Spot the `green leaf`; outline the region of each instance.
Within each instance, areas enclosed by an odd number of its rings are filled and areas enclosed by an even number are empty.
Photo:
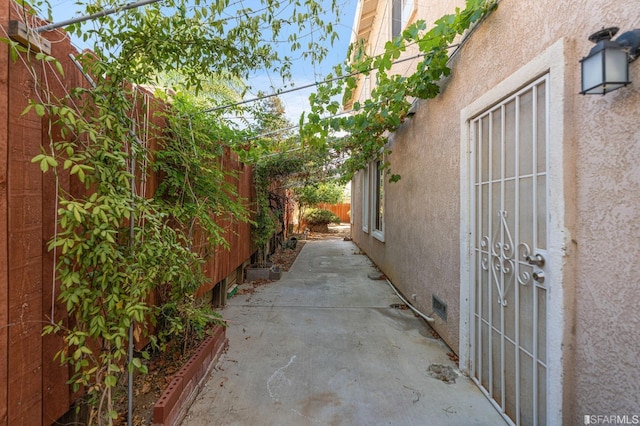
[[[45,114],[45,109],[44,105],[37,103],[36,104],[35,102],[34,107],[36,113],[39,117],[43,117]]]
[[[112,388],[116,386],[117,382],[117,380],[115,376],[111,375],[106,375],[108,376],[105,376],[104,382],[107,388]]]
[[[74,217],[75,218],[77,222],[82,222],[82,218],[78,208],[73,208],[72,212]]]
[[[45,154],[39,154],[32,158],[31,162],[34,163],[40,162],[44,160],[46,156]]]
[[[62,65],[59,61],[56,60],[54,63],[57,69],[57,70],[62,77],[64,77],[65,76],[64,69]]]
[[[33,103],[29,103],[25,108],[20,115],[21,117],[27,114],[33,107]]]

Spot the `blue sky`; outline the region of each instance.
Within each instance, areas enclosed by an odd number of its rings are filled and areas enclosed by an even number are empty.
[[[313,65],[309,60],[297,59],[292,69],[292,81],[287,88],[294,87],[299,87],[321,81],[331,72],[333,66],[344,61],[351,37],[354,15],[356,10],[357,0],[336,0],[338,4],[339,18],[338,22],[334,24],[334,29],[338,32],[339,37],[330,49],[326,59],[320,64]],[[308,95],[313,92],[315,88],[308,88],[279,96],[286,107],[288,118],[296,125],[301,112],[308,110]],[[59,22],[78,16],[79,7],[76,0],[50,0],[53,14],[54,22]],[[266,73],[260,73],[251,78],[254,94],[258,91],[272,93],[271,87],[284,88],[280,76]],[[331,5],[331,0],[320,0],[325,6],[325,10],[330,11]],[[75,44],[81,48],[88,47],[75,39]],[[244,5],[252,5],[252,0],[245,0]],[[134,0],[124,0],[123,4],[129,3]],[[247,97],[254,97],[251,93]]]
[[[326,58],[322,64],[314,65],[307,61],[298,61],[293,70],[294,85],[298,87],[321,81],[332,71],[333,66],[344,62],[351,38],[354,15],[356,10],[357,0],[337,0],[339,15],[339,19],[338,23],[334,28],[339,34],[339,39],[335,41]],[[310,88],[283,95],[280,97],[285,105],[289,117],[293,124],[297,124],[298,119],[301,113],[308,109],[308,97],[316,89]],[[330,10],[331,0],[321,0],[322,3],[326,4],[325,10]]]

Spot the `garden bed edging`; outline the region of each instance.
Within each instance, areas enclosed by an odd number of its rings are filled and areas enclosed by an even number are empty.
[[[213,334],[205,338],[191,358],[182,367],[175,375],[154,406],[153,411],[153,426],[172,426],[178,424],[184,417],[188,409],[195,399],[205,383],[209,372],[219,357],[229,344],[226,335],[226,328],[222,326],[216,326],[213,330]]]
[[[251,265],[245,269],[245,282],[248,282],[260,280],[270,280],[272,281],[280,279],[282,275],[282,271],[281,267],[268,263],[264,267],[260,267],[256,265]]]

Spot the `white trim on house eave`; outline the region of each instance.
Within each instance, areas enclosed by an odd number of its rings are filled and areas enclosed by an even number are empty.
[[[378,0],[358,0],[357,9],[354,18],[354,22],[352,28],[353,29],[350,42],[353,43],[363,38],[367,44],[368,43],[370,34],[373,28],[373,25],[375,21],[376,12],[378,7]]]

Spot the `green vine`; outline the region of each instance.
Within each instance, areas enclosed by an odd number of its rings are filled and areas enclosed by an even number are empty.
[[[59,300],[65,304],[68,319],[45,326],[44,332],[62,335],[65,345],[56,357],[72,367],[73,390],[84,389],[93,411],[88,423],[111,424],[116,417],[113,389],[127,370],[145,371],[146,350],[127,359],[128,329],[136,323],[136,334],[147,335],[150,323],[160,327],[155,336],[148,336],[154,344],[204,331],[205,325],[218,320],[218,314],[195,300],[194,293],[206,281],[201,267],[214,246],[228,246],[219,221],[248,221],[251,207],[234,190],[237,176],[225,172],[220,160],[226,149],[234,150],[245,159],[258,158],[265,148],[246,143],[247,130],[239,130],[216,114],[206,114],[202,111],[242,99],[243,81],[256,70],[270,70],[288,79],[294,55],[300,53],[320,61],[327,51],[318,44],[334,34],[331,25],[320,20],[322,10],[315,0],[294,1],[283,9],[278,1],[262,0],[254,10],[226,0],[214,2],[169,0],[66,28],[72,33],[94,42],[93,52],[76,56],[85,72],[95,80],[94,88],[72,87],[61,97],[56,99],[39,70],[50,65],[62,70],[57,58],[33,53],[7,38],[12,60],[24,59],[39,92],[25,113],[35,113],[48,123],[49,141],[33,160],[50,178],[68,172],[74,192],[60,187],[56,237],[50,241],[49,248],[57,250],[56,276],[60,283]],[[164,123],[151,131],[158,139],[159,150],[150,152],[134,133],[141,123],[134,117],[139,106],[136,85],[164,86],[172,81],[162,118]],[[134,181],[153,172],[161,176],[160,186],[152,198],[136,193]],[[286,26],[292,55],[281,55],[274,47]],[[234,84],[221,88],[202,76],[216,76]],[[301,36],[312,21],[315,37],[309,41]],[[47,1],[31,5],[50,17]],[[121,1],[98,2],[101,8],[118,7]],[[252,114],[250,109],[237,107],[225,113]],[[152,293],[160,294],[160,304],[150,305]],[[87,5],[84,15],[98,11],[96,5]],[[29,7],[23,7],[25,22],[31,22]],[[202,95],[198,100],[183,93]]]
[[[178,93],[165,101],[172,106],[159,115],[165,118],[166,128],[164,132],[157,130],[159,136],[159,147],[153,154],[153,171],[162,178],[153,198],[171,218],[171,225],[187,243],[189,250],[197,255],[199,267],[191,268],[192,274],[186,273],[177,280],[165,283],[158,288],[157,313],[160,326],[157,335],[162,345],[179,337],[185,346],[193,335],[201,337],[206,324],[221,323],[220,316],[207,305],[197,301],[193,294],[207,281],[199,266],[220,246],[230,249],[229,243],[225,239],[226,230],[221,224],[223,219],[228,222],[247,222],[249,218],[249,201],[241,198],[237,192],[238,175],[232,171],[226,169],[221,161],[226,152],[225,144],[238,138],[237,132],[216,117],[199,113],[207,106],[196,98],[182,93]],[[162,98],[159,92],[156,97]]]
[[[228,247],[228,242],[224,239],[225,229],[218,223],[220,218],[227,217],[246,222],[249,218],[248,201],[241,199],[237,193],[237,176],[223,168],[220,161],[232,140],[238,139],[238,132],[214,117],[198,113],[205,107],[185,95],[178,94],[171,99],[172,108],[162,115],[165,119],[169,130],[160,139],[160,146],[155,154],[154,171],[160,174],[162,178],[155,197],[186,232],[189,240],[193,240],[196,229],[204,230],[206,238],[202,243],[210,247],[221,245]]]
[[[256,165],[254,173],[254,181],[256,192],[256,210],[255,225],[253,229],[253,239],[260,252],[260,261],[264,262],[267,252],[266,243],[273,237],[282,221],[283,211],[272,205],[273,196],[278,196],[278,188],[283,186],[289,177],[303,173],[305,168],[305,160],[299,155],[284,154],[282,155],[268,155],[262,158]]]
[[[176,292],[192,289],[201,282],[200,257],[189,249],[189,242],[185,234],[171,224],[171,216],[161,204],[136,194],[132,185],[134,161],[140,165],[148,153],[131,133],[132,121],[118,112],[131,110],[132,93],[116,89],[108,82],[99,82],[93,90],[77,89],[59,102],[34,107],[39,116],[47,116],[60,131],[61,139],[52,138],[51,151],[34,157],[45,173],[49,169],[66,170],[84,186],[85,190],[78,193],[65,192],[61,187],[58,215],[58,233],[48,246],[58,250],[57,275],[60,281],[59,299],[65,304],[70,321],[45,326],[44,333],[61,333],[67,346],[57,354],[60,360],[75,367],[71,382],[76,392],[81,386],[87,389],[89,402],[95,408],[92,421],[112,421],[117,415],[113,408],[112,390],[126,367],[146,373],[146,368],[140,358],[127,359],[128,330],[133,323],[142,326],[141,333],[147,333],[144,324],[155,321],[156,309],[148,304],[151,293],[161,284],[171,283]],[[79,112],[66,104],[85,105]]]
[[[48,245],[58,251],[57,276],[61,284],[59,296],[71,321],[48,325],[43,332],[62,334],[66,345],[57,357],[73,367],[72,386],[85,388],[94,409],[91,422],[111,424],[116,417],[112,392],[121,374],[128,369],[147,370],[141,358],[147,356],[145,351],[127,360],[128,328],[133,324],[142,325],[161,321],[168,339],[176,333],[202,330],[203,321],[218,319],[212,311],[199,309],[192,294],[205,280],[201,269],[210,247],[226,243],[216,218],[249,221],[249,206],[234,191],[231,177],[218,165],[225,146],[235,150],[242,160],[255,162],[256,205],[254,239],[260,247],[272,236],[279,219],[269,197],[277,188],[320,181],[337,175],[346,181],[386,149],[386,133],[395,131],[406,118],[411,98],[434,98],[439,92],[439,81],[450,74],[448,50],[452,42],[495,7],[495,0],[468,0],[465,9],[440,18],[430,30],[422,20],[411,25],[396,39],[387,43],[383,55],[369,57],[361,45],[353,45],[348,65],[335,67],[335,76],[344,78],[322,86],[311,98],[312,112],[301,119],[299,140],[284,134],[275,141],[258,135],[281,120],[250,132],[238,130],[219,117],[202,115],[203,106],[224,104],[228,97],[210,96],[206,105],[184,96],[167,97],[168,108],[163,116],[170,133],[162,133],[161,150],[149,153],[134,135],[135,84],[165,85],[166,76],[177,70],[181,92],[207,94],[202,76],[213,75],[244,82],[253,71],[266,68],[288,78],[293,56],[278,54],[269,41],[277,41],[285,26],[299,28],[289,32],[288,43],[303,56],[321,61],[327,51],[317,43],[335,36],[332,24],[320,19],[322,9],[316,0],[294,1],[284,14],[279,1],[261,0],[256,12],[225,0],[213,2],[170,0],[95,21],[92,26],[74,25],[68,30],[88,40],[94,40],[94,54],[78,56],[85,71],[96,79],[95,88],[71,88],[66,95],[56,99],[34,68],[52,65],[62,71],[57,59],[47,55],[34,55],[7,39],[13,60],[25,56],[40,92],[28,108],[47,121],[50,143],[33,159],[45,173],[69,173],[84,190],[71,192],[60,191],[57,236]],[[341,94],[350,99],[358,82],[358,72],[367,75],[375,71],[376,86],[368,100],[353,105],[354,115],[323,119],[324,114],[336,114],[341,106],[334,96]],[[133,178],[150,171],[133,169],[147,163],[164,178],[153,199],[134,193]],[[407,76],[392,75],[392,64],[413,44],[424,56],[413,75]],[[319,37],[308,43],[298,35],[311,21]],[[158,307],[149,305],[151,292],[161,291],[164,302]],[[205,230],[206,241],[195,240],[196,229]],[[101,7],[114,7],[118,1],[101,2]],[[343,130],[348,136],[337,138],[330,135]],[[96,6],[87,5],[86,14],[95,12]],[[33,6],[47,9],[46,1]],[[236,108],[238,114],[252,110]]]
[[[350,62],[334,68],[335,74],[328,77],[344,77],[320,86],[318,92],[310,97],[312,109],[301,129],[301,137],[317,148],[344,156],[344,160],[338,166],[339,174],[344,181],[349,181],[357,171],[365,168],[370,161],[392,152],[386,147],[388,133],[394,132],[406,119],[413,98],[428,99],[436,97],[440,91],[439,82],[451,72],[448,66],[449,50],[453,41],[495,8],[497,4],[495,0],[467,0],[465,10],[457,8],[454,14],[446,15],[437,20],[432,28],[428,29],[424,21],[417,21],[406,28],[400,36],[386,43],[383,53],[374,57],[366,54],[363,43],[351,45]],[[376,83],[370,97],[363,102],[354,102],[352,115],[325,119],[321,117],[327,114],[336,114],[341,104],[334,97],[342,93],[344,102],[350,101],[362,75],[367,76],[375,72]],[[392,73],[393,64],[410,46],[416,46],[422,57],[414,73],[407,76]],[[332,139],[327,136],[338,131],[345,132],[348,136]],[[384,163],[392,182],[401,179],[399,175],[390,173],[388,169],[389,163]]]

